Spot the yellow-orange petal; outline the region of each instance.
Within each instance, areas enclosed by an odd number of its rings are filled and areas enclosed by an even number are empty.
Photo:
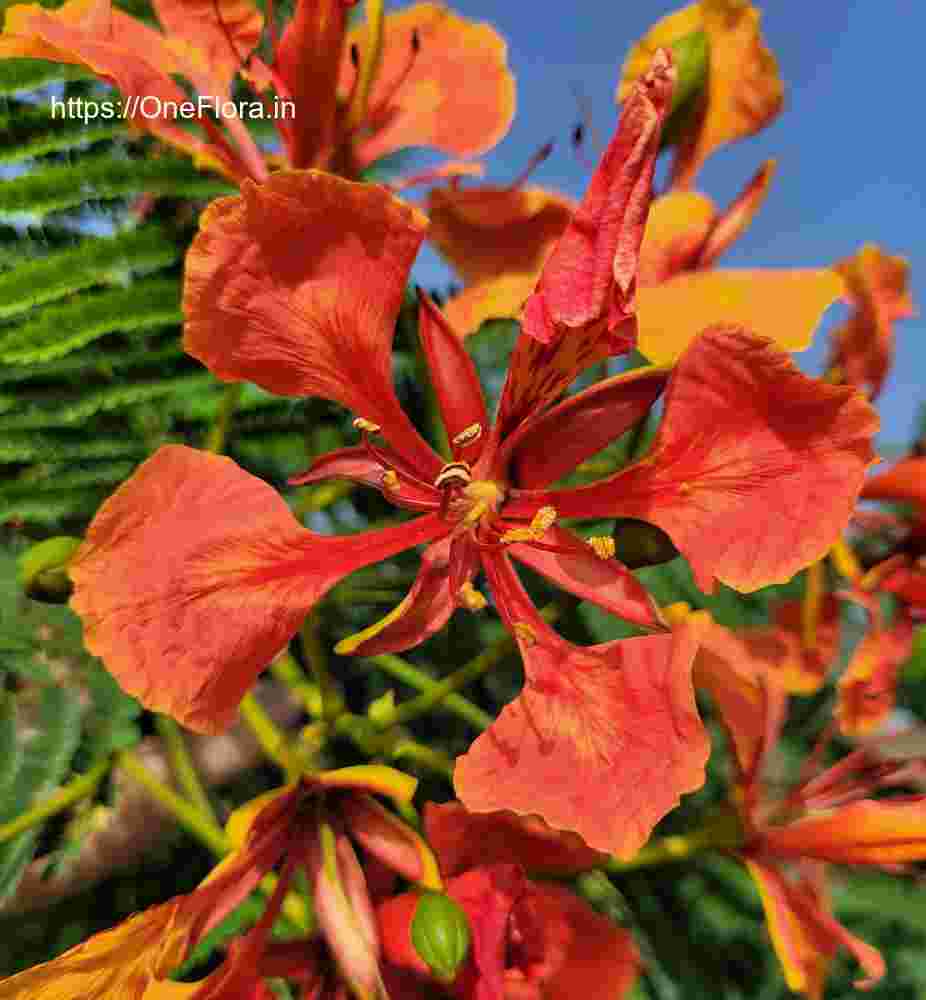
[[[876,245],[866,244],[857,254],[838,263],[836,269],[846,281],[847,290],[846,299],[855,307],[852,317],[832,334],[830,366],[838,369],[843,379],[867,391],[872,399],[878,396],[892,364],[894,348],[893,322],[915,314],[910,291],[909,265],[903,257],[887,255]]]
[[[657,285],[638,290],[638,349],[655,365],[673,364],[703,329],[716,324],[739,325],[768,338],[784,350],[801,351],[808,347],[824,312],[843,293],[843,283],[835,272],[827,269],[747,270],[720,269],[679,274]]]
[[[474,156],[491,149],[507,132],[515,111],[515,81],[507,65],[507,44],[490,24],[466,20],[438,3],[420,3],[386,16],[384,21],[382,59],[371,93],[363,132],[355,142],[354,160],[361,167],[401,148],[426,145],[456,156]],[[341,70],[341,95],[346,97],[356,72],[348,55],[353,44],[362,54],[372,42],[368,23],[349,32]]]
[[[775,59],[762,40],[760,30],[761,12],[746,0],[701,0],[660,20],[632,50],[623,67],[617,98],[623,100],[629,86],[641,73],[653,53],[660,47],[668,47],[699,31],[705,32],[708,49],[708,72],[704,91],[695,98],[696,105],[682,135],[673,165],[673,182],[680,187],[689,187],[704,161],[718,147],[753,134],[769,123],[782,110],[783,88]]]
[[[338,402],[379,427],[403,458],[416,464],[423,479],[431,482],[443,464],[416,432],[396,399],[392,379],[392,339],[409,271],[427,227],[427,219],[378,185],[359,184],[317,171],[275,173],[263,186],[245,182],[241,195],[214,201],[202,215],[199,232],[187,254],[184,292],[185,348],[219,377],[228,381],[251,380],[277,395],[318,396]]]
[[[165,979],[185,957],[189,940],[191,920],[182,918],[182,896],[133,916],[110,930],[97,934],[51,961],[36,966],[0,982],[0,1000],[145,1000],[165,1000],[189,996],[197,987],[193,983],[173,992]]]
[[[890,799],[858,801],[823,812],[813,813],[780,827],[771,827],[764,831],[762,841],[764,850],[786,858],[805,857],[845,864],[888,864],[926,860],[926,795]]]
[[[120,684],[149,708],[168,713],[190,728],[204,732],[218,732],[233,720],[240,698],[293,634],[314,602],[345,574],[441,533],[437,520],[429,516],[384,531],[330,538],[307,531],[297,522],[280,496],[268,485],[240,469],[231,460],[180,446],[165,446],[146,462],[99,510],[69,570],[75,587],[71,605],[83,620],[86,647],[101,658]]]
[[[467,285],[477,284],[512,272],[521,275],[533,274],[535,282],[547,257],[571,218],[576,206],[570,199],[538,187],[501,187],[486,185],[468,187],[450,186],[431,189],[426,209],[431,222],[428,238],[453,266]]]
[[[640,252],[638,283],[643,288],[661,283],[677,273],[693,266],[716,218],[716,207],[707,196],[691,191],[674,191],[652,200]]]
[[[912,654],[914,636],[912,622],[902,615],[889,629],[874,629],[864,636],[854,651],[849,663],[838,684],[838,701],[835,714],[841,733],[851,736],[863,736],[873,731],[886,720],[894,708],[899,670]]]

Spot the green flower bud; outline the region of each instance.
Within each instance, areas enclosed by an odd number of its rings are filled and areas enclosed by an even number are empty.
[[[618,518],[615,523],[611,533],[615,544],[615,558],[631,569],[656,565],[670,561],[678,555],[678,551],[669,536],[657,526],[644,521],[632,518]]]
[[[671,49],[677,72],[676,84],[673,91],[672,112],[676,111],[697,95],[706,86],[709,68],[709,44],[706,32],[702,29],[683,36],[672,42]]]
[[[72,590],[72,585],[66,569],[76,550],[83,541],[79,538],[68,536],[57,536],[34,545],[18,559],[18,579],[27,596],[36,601],[59,604],[67,602]]]
[[[468,955],[470,944],[470,930],[466,914],[458,904],[445,894],[433,891],[421,893],[411,927],[411,939],[416,951],[438,980],[445,983],[452,983]]]

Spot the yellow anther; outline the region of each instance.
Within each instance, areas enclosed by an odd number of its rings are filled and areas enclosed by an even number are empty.
[[[616,550],[614,539],[610,536],[592,536],[585,540],[599,559],[606,560],[614,557]]]
[[[863,571],[854,554],[846,543],[842,540],[838,540],[832,547],[829,554],[833,564],[840,574],[851,581],[856,582],[860,580],[863,575]]]
[[[530,646],[537,642],[536,635],[532,627],[526,623],[522,622],[514,622],[513,629],[517,640],[528,646]]]
[[[362,432],[374,434],[379,432],[381,429],[380,425],[374,423],[362,417],[356,417],[353,421],[353,427],[357,430]]]
[[[484,609],[487,605],[487,601],[483,594],[476,590],[470,582],[466,582],[458,589],[457,596],[460,605],[470,611],[476,612]]]
[[[434,482],[434,486],[439,489],[446,485],[453,483],[465,486],[472,482],[471,469],[468,463],[464,462],[453,462],[444,466],[437,477]]]
[[[382,485],[385,490],[389,492],[398,492],[400,489],[400,482],[396,472],[392,469],[388,469],[383,473],[382,480]]]
[[[528,542],[540,541],[558,517],[556,509],[551,506],[546,506],[539,509],[534,516],[529,526],[525,528],[516,528],[506,531],[501,537],[501,543]]]
[[[483,432],[483,426],[479,423],[473,423],[452,438],[452,444],[457,447],[462,447],[472,443],[480,438]]]

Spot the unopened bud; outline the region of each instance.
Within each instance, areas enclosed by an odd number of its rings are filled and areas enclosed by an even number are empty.
[[[621,518],[616,520],[612,532],[614,544],[614,557],[631,569],[657,565],[670,561],[678,555],[678,551],[671,539],[661,528],[648,522],[632,518]]]
[[[416,952],[427,965],[434,976],[442,982],[449,983],[455,979],[469,952],[471,934],[466,914],[456,902],[443,893],[428,891],[420,895],[411,926],[411,939]]]
[[[27,596],[34,600],[58,604],[66,603],[72,591],[72,586],[67,570],[68,565],[81,542],[80,538],[68,536],[59,536],[45,540],[32,547],[19,558],[18,565],[18,579]]]

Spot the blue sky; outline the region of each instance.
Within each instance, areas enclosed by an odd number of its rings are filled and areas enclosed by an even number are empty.
[[[907,0],[828,2],[778,0],[762,5],[764,36],[778,59],[786,90],[785,112],[760,135],[720,151],[709,160],[699,179],[700,188],[723,204],[734,195],[762,161],[773,156],[779,164],[770,195],[748,233],[723,260],[733,266],[811,266],[830,263],[856,251],[865,242],[876,242],[887,252],[905,255],[913,267],[913,296],[920,309],[926,308],[926,238],[924,104],[926,8]],[[572,5],[521,0],[448,0],[455,10],[468,17],[492,22],[508,40],[510,61],[518,83],[518,112],[510,135],[486,158],[489,181],[513,180],[536,149],[551,138],[558,140],[555,154],[534,173],[533,181],[578,197],[588,174],[570,150],[569,136],[578,114],[573,90],[578,85],[590,104],[595,126],[606,140],[617,121],[613,95],[620,65],[630,43],[659,18],[680,5],[660,2],[634,3],[599,0]],[[908,440],[919,403],[926,399],[926,316],[898,324],[896,364],[880,400],[884,444]],[[839,317],[834,307],[811,349],[797,358],[806,370],[819,373],[825,351],[825,329]],[[422,260],[419,281],[442,284],[446,274],[433,257]]]

